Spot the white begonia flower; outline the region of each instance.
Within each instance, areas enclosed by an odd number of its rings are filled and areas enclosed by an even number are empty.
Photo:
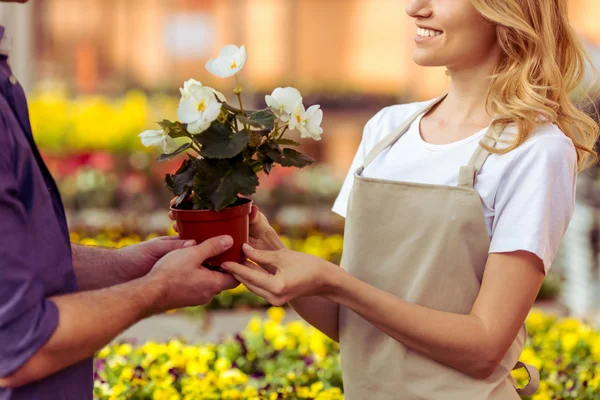
[[[168,154],[173,152],[179,147],[173,138],[166,134],[164,130],[147,130],[139,135],[143,145],[147,147],[162,147],[164,153]]]
[[[190,91],[194,88],[204,87],[208,88],[213,91],[213,92],[221,102],[225,102],[226,100],[225,96],[220,92],[214,89],[207,86],[203,86],[202,83],[194,79],[189,79],[188,81],[184,82],[184,87],[179,89],[182,97],[186,97],[186,98],[190,96]]]
[[[283,88],[279,87],[274,90],[272,94],[265,96],[265,101],[268,106],[282,122],[286,122],[290,120],[290,117],[297,105],[302,103],[302,97],[299,91],[292,87]]]
[[[223,47],[216,59],[210,59],[206,64],[206,69],[211,73],[219,77],[224,78],[232,77],[240,71],[244,66],[247,60],[247,54],[245,44],[238,48],[236,45],[228,45]]]
[[[203,132],[217,119],[220,113],[222,105],[215,97],[213,90],[208,87],[195,84],[189,84],[187,93],[184,87],[178,110],[178,119],[183,123],[187,124],[187,129],[190,134],[197,134]]]
[[[321,134],[324,132],[320,125],[321,125],[323,117],[323,111],[321,110],[319,105],[313,105],[307,111],[302,104],[298,104],[295,108],[291,116],[289,124],[289,128],[299,130],[302,138],[311,138],[315,140],[321,140]]]

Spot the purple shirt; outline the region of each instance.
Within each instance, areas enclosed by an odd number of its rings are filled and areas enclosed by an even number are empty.
[[[62,204],[56,185],[40,156],[32,135],[24,92],[12,74],[5,55],[0,55],[0,377],[6,377],[28,361],[48,340],[56,329],[58,321],[58,308],[48,297],[77,291],[78,287],[72,261],[68,229]],[[93,383],[93,369],[91,360],[85,360],[46,378],[17,389],[0,389],[0,400],[72,400],[92,399]],[[4,34],[4,28],[0,26],[0,39]]]

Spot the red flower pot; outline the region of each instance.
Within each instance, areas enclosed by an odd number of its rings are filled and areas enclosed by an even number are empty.
[[[226,208],[220,211],[208,210],[182,210],[171,207],[179,228],[179,237],[184,240],[194,240],[199,244],[210,238],[223,235],[228,235],[232,237],[234,241],[233,245],[230,249],[218,256],[205,260],[204,265],[213,269],[218,268],[223,262],[230,261],[242,263],[247,260],[242,250],[242,245],[248,241],[249,229],[249,216],[251,212],[252,205],[252,201],[248,199],[243,199],[244,203],[236,206]]]

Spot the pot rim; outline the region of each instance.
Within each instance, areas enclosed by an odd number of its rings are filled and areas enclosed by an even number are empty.
[[[245,202],[242,204],[232,207],[228,207],[220,211],[210,210],[183,210],[169,207],[172,212],[173,212],[177,221],[209,221],[226,220],[249,215],[251,212],[253,201],[247,198],[242,198]]]

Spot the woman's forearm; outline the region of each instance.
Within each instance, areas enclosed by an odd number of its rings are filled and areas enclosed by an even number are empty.
[[[339,329],[338,324],[339,308],[339,304],[326,298],[313,296],[314,297],[307,297],[297,298],[289,303],[292,307],[303,319],[336,342],[339,341]]]
[[[456,314],[434,310],[405,301],[391,294],[367,284],[341,270],[333,278],[327,298],[351,309],[389,336],[411,349],[440,363],[447,365],[475,378],[482,379],[492,373],[502,355],[496,354],[484,324],[477,316]]]

